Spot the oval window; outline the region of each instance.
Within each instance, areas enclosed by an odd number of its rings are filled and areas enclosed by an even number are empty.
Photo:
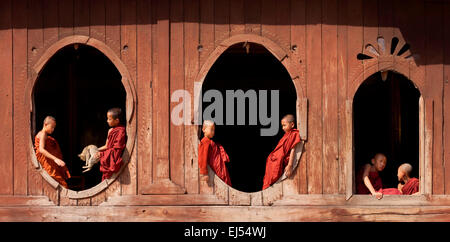
[[[93,165],[91,169],[85,172],[85,162],[78,156],[86,146],[93,145],[100,147],[105,144],[109,128],[107,121],[107,112],[110,108],[119,107],[122,111],[122,118],[126,112],[126,92],[121,80],[121,75],[115,66],[102,52],[91,46],[79,44],[73,44],[60,49],[46,64],[35,83],[33,91],[33,101],[32,128],[33,141],[36,134],[42,129],[45,117],[50,116],[54,117],[57,125],[51,135],[59,144],[64,161],[71,177],[66,180],[68,189],[78,191],[88,189],[96,185],[102,181],[102,174],[99,168],[99,162]],[[122,119],[123,124],[127,123]]]
[[[281,128],[280,120],[284,115],[289,114],[296,116],[296,90],[289,74],[281,62],[262,45],[247,42],[232,45],[216,60],[206,76],[202,88],[202,109],[204,120],[210,117],[216,124],[215,134],[213,140],[223,146],[229,157],[230,162],[226,164],[233,188],[245,192],[253,192],[262,190],[267,158],[285,132]],[[200,139],[204,136],[200,133]]]

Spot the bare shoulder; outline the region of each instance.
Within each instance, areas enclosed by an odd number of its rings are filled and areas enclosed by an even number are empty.
[[[40,139],[44,139],[47,138],[47,134],[45,132],[41,131],[40,130],[36,136],[36,137]]]

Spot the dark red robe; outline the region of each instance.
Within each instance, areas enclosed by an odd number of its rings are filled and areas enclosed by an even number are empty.
[[[368,189],[364,183],[363,176],[364,170],[364,166],[358,173],[356,179],[356,183],[357,187],[356,188],[357,194],[371,194],[369,189]],[[371,183],[376,192],[383,188],[381,177],[380,177],[378,172],[374,172],[370,171],[368,176]]]
[[[405,195],[411,195],[419,191],[419,179],[415,178],[410,178],[407,183],[406,182],[402,189],[402,193]]]
[[[266,189],[274,183],[282,176],[283,172],[289,161],[290,152],[301,140],[298,129],[292,129],[288,132],[282,137],[276,147],[269,155],[266,161],[266,166],[265,173],[263,181],[263,188],[261,189]]]
[[[103,173],[102,180],[108,179],[115,173],[120,169],[123,163],[122,157],[123,151],[126,146],[126,130],[124,126],[119,126],[112,128],[108,135],[107,140],[107,150],[100,152],[100,171]]]
[[[221,145],[216,143],[210,139],[205,137],[200,141],[198,149],[199,149],[198,158],[200,174],[204,175],[208,174],[207,164],[209,165],[219,178],[223,180],[227,185],[231,186],[231,180],[225,163],[230,161],[228,156],[224,149]]]
[[[385,195],[402,195],[402,193],[396,188],[388,188],[384,189],[381,189],[377,191],[380,192]]]

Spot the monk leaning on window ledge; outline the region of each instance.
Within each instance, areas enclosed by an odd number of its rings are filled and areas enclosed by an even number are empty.
[[[125,127],[121,124],[122,118],[122,112],[120,108],[113,108],[107,111],[107,122],[110,128],[107,137],[106,144],[98,149],[99,152],[96,154],[97,158],[100,158],[100,170],[103,174],[102,177],[102,181],[111,177],[115,173],[119,171],[123,163],[122,157],[123,151],[126,146],[126,140],[127,140]]]
[[[208,163],[218,177],[224,181],[227,185],[231,186],[231,182],[229,174],[225,163],[227,163],[230,161],[228,156],[223,147],[219,144],[214,142],[212,139],[215,133],[215,125],[213,121],[209,120],[205,120],[203,124],[202,130],[204,134],[204,138],[200,141],[198,149],[198,158],[201,180],[207,182],[209,178],[208,175],[207,165]]]
[[[298,130],[294,128],[295,120],[293,115],[290,114],[283,117],[281,121],[282,128],[285,133],[284,135],[280,140],[276,147],[269,155],[266,161],[266,168],[264,177],[263,182],[263,190],[267,188],[277,181],[282,175],[285,171],[286,177],[290,177],[292,173],[293,169],[293,162],[295,158],[295,147],[301,140]]]
[[[44,170],[53,178],[60,183],[63,187],[68,188],[66,180],[70,178],[71,176],[69,172],[63,159],[62,153],[60,147],[58,143],[54,138],[49,135],[53,133],[56,126],[56,122],[55,118],[51,116],[47,116],[44,120],[43,127],[41,131],[35,136],[35,150],[37,159],[41,165]]]

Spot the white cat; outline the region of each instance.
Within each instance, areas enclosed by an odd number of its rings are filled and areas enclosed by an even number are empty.
[[[84,173],[88,171],[91,170],[94,165],[99,162],[100,159],[95,157],[95,155],[98,151],[98,150],[97,146],[93,145],[87,145],[83,150],[78,156],[79,156],[81,160],[85,161],[85,166],[81,167],[84,169],[86,169],[82,172]]]

